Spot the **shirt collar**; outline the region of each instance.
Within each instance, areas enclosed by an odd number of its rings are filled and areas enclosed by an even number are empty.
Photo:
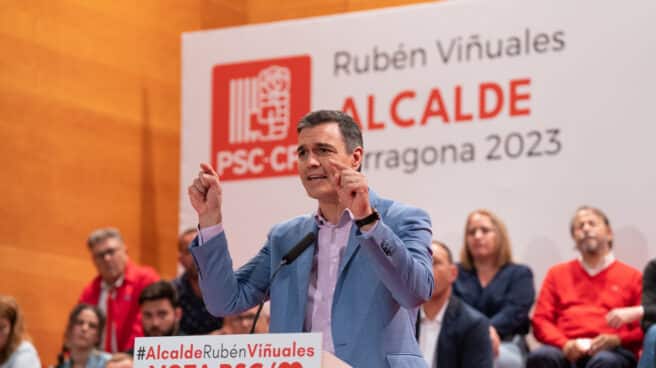
[[[440,324],[442,323],[446,308],[449,304],[449,300],[447,300],[447,301],[441,308],[435,317],[435,319],[432,319],[428,318],[424,311],[423,305],[420,309],[420,317],[422,322],[427,321],[434,321]]]
[[[331,224],[321,213],[319,208],[314,214],[314,218],[316,223],[319,228],[332,227],[342,227],[347,223],[353,221],[354,219],[352,212],[347,207],[342,213],[337,223],[338,224]]]
[[[103,290],[109,290],[112,288],[120,288],[124,282],[125,278],[125,277],[123,274],[120,278],[115,281],[113,285],[109,284],[104,281],[105,280],[101,281],[101,285]]]
[[[601,263],[596,267],[592,267],[586,264],[581,256],[579,255],[578,259],[581,265],[589,276],[594,276],[598,274],[610,266],[615,260],[614,254],[612,252],[608,252],[604,257]]]

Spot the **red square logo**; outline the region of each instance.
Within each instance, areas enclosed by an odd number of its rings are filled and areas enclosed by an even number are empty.
[[[295,175],[297,171],[296,156],[296,124],[310,109],[310,88],[311,58],[306,55],[213,66],[212,131],[211,161],[222,180],[234,180]]]

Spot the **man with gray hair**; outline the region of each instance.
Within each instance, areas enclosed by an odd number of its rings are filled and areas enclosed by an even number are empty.
[[[119,231],[114,228],[101,228],[92,232],[87,241],[88,247],[98,274],[83,290],[79,301],[85,303],[98,306],[104,312],[107,317],[106,327],[102,335],[102,347],[105,351],[112,352],[126,351],[133,347],[135,337],[143,335],[139,311],[139,295],[146,286],[160,279],[154,268],[135,265],[128,259],[127,248]]]

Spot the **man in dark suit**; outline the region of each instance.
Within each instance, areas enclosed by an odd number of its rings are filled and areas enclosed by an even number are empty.
[[[417,321],[416,332],[420,347],[429,367],[448,368],[482,368],[493,367],[493,358],[491,342],[489,335],[489,322],[485,316],[468,305],[452,294],[452,283],[457,279],[457,268],[453,263],[451,252],[445,244],[433,240],[432,247],[433,271],[435,283],[432,298],[421,306]]]

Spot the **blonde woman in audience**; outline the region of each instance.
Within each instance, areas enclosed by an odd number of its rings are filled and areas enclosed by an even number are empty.
[[[97,349],[100,344],[101,335],[104,325],[105,320],[103,314],[97,307],[83,303],[75,306],[70,314],[64,337],[64,347],[58,358],[58,363],[57,368],[104,368],[111,355]]]
[[[491,324],[490,335],[495,356],[495,366],[499,368],[516,368],[523,367],[527,350],[524,337],[529,331],[530,322],[529,312],[534,300],[535,293],[532,270],[528,267],[513,262],[510,239],[504,223],[494,214],[488,210],[480,209],[469,214],[466,222],[463,245],[458,266],[458,277],[454,285],[454,294],[489,318]]]
[[[41,366],[38,355],[33,345],[28,341],[24,331],[24,325],[22,313],[15,299],[10,296],[0,295],[0,368],[40,368]]]

